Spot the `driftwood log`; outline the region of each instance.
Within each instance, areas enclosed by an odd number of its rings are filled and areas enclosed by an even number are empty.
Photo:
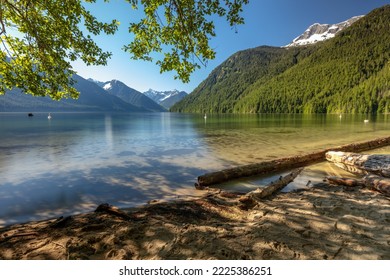
[[[276,182],[272,182],[264,188],[259,188],[244,195],[240,197],[239,201],[245,205],[246,205],[246,208],[250,208],[254,207],[257,203],[257,201],[261,201],[260,200],[272,195],[282,189],[295,179],[301,172],[304,168],[301,168],[294,170],[289,174],[285,176],[280,178]]]
[[[283,158],[252,164],[231,168],[220,171],[208,173],[198,177],[197,183],[195,185],[196,189],[201,189],[205,187],[239,178],[264,174],[289,170],[296,168],[303,167],[310,164],[323,161],[327,152],[332,151],[343,151],[347,150],[353,152],[360,152],[390,145],[390,137],[385,137],[363,142],[350,144],[331,148],[307,154]]]
[[[378,191],[383,194],[387,196],[390,196],[390,179],[375,175],[368,175],[360,179],[343,178],[339,177],[327,177],[326,179],[330,184],[339,185],[344,185],[349,187],[362,186]]]
[[[330,176],[331,177],[326,177],[326,181],[330,184],[335,185],[341,185],[349,187],[363,186],[363,180],[361,179],[346,178],[342,177]]]
[[[348,152],[332,151],[326,152],[326,159],[341,168],[355,174],[364,174],[362,175],[370,174],[374,174],[385,177],[390,177],[390,155],[384,154],[376,154],[370,155],[364,154],[360,154]]]

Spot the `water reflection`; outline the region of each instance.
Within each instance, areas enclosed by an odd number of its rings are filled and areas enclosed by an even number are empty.
[[[168,114],[152,114],[148,115],[132,114],[113,115],[95,114],[57,114],[48,125],[46,116],[37,115],[32,122],[20,116],[0,115],[1,122],[7,124],[1,127],[0,162],[0,172],[2,179],[0,183],[0,225],[20,221],[45,218],[93,210],[98,204],[106,202],[122,207],[135,206],[152,199],[167,199],[185,195],[195,195],[193,185],[197,176],[207,171],[208,168],[223,168],[218,160],[214,160],[204,147],[204,143],[198,137],[190,117]]]
[[[107,114],[105,116],[105,135],[108,148],[112,149],[113,147],[113,135],[112,124],[111,115]]]
[[[176,114],[172,113],[150,114],[75,114],[57,113],[49,122],[46,114],[36,114],[32,120],[21,114],[0,114],[0,175],[2,179],[0,183],[0,225],[34,219],[39,219],[93,210],[98,204],[107,202],[120,207],[129,207],[142,204],[151,199],[169,199],[183,196],[200,194],[193,187],[196,177],[204,173],[241,164],[308,151],[330,145],[336,145],[389,135],[387,116],[380,116],[366,124],[362,123],[365,116],[345,116],[340,120],[339,116],[267,115],[206,115]],[[241,188],[246,184],[240,182]]]

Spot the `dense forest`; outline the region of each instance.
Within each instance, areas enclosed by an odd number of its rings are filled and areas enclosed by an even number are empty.
[[[335,38],[309,46],[284,48],[262,46],[257,48],[242,51],[235,54],[219,66],[187,97],[173,107],[170,111],[187,112],[250,113],[390,113],[390,4],[373,11],[336,35]]]

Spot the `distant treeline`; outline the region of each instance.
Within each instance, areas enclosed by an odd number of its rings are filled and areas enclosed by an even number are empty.
[[[336,35],[335,38],[309,46],[285,48],[269,47],[264,46],[239,52],[235,54],[219,66],[188,96],[171,108],[171,111],[186,112],[251,113],[390,113],[390,4],[373,11]]]

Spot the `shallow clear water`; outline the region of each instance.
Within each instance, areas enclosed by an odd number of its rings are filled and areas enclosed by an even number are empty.
[[[363,121],[368,116],[308,115],[209,115],[206,120],[200,115],[166,113],[144,114],[110,114],[54,113],[49,121],[46,114],[36,114],[31,119],[25,113],[0,113],[0,225],[72,214],[93,210],[100,203],[108,203],[121,207],[130,207],[142,204],[153,199],[166,199],[200,195],[193,187],[197,176],[208,172],[247,163],[312,151],[333,146],[390,135],[390,116],[384,115],[373,118],[367,123]]]

